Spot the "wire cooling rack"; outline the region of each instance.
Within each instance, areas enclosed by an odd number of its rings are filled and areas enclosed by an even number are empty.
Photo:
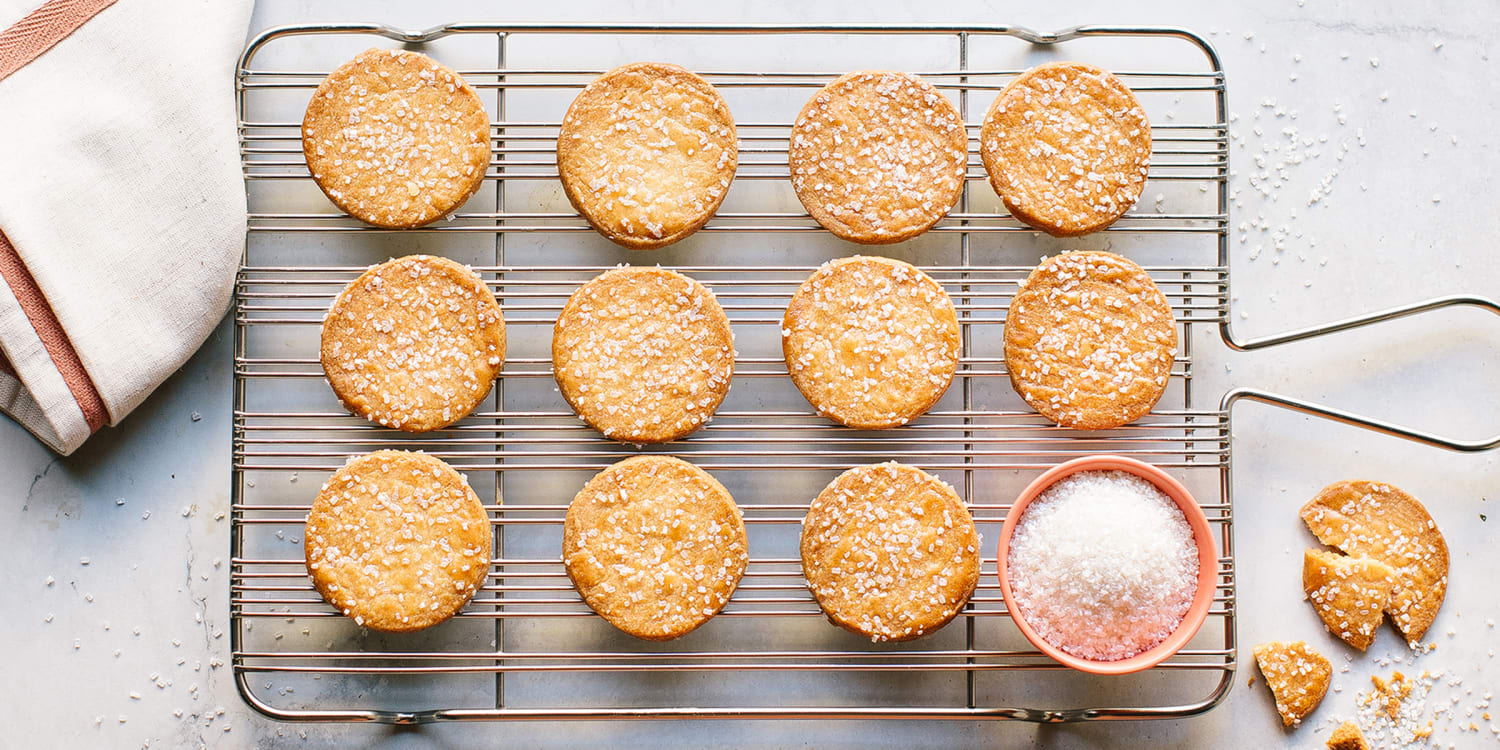
[[[631,718],[928,718],[1063,721],[1193,716],[1226,697],[1237,667],[1229,414],[1234,401],[1258,400],[1449,448],[1476,450],[1500,443],[1460,443],[1248,388],[1205,407],[1194,402],[1193,330],[1212,324],[1231,348],[1255,349],[1456,303],[1500,309],[1483,298],[1447,298],[1254,341],[1236,341],[1228,326],[1228,155],[1224,74],[1209,43],[1181,29],[1083,27],[1046,35],[1015,27],[450,25],[421,32],[352,24],[274,28],[255,37],[241,58],[236,85],[251,231],[235,300],[231,626],[232,661],[240,692],[253,707],[277,719],[409,723],[453,720]],[[779,320],[792,292],[822,261],[860,250],[829,237],[800,209],[787,184],[786,143],[791,120],[813,90],[847,70],[884,67],[918,72],[956,101],[969,129],[969,178],[959,205],[925,237],[879,251],[922,265],[953,297],[962,327],[962,356],[953,387],[929,414],[896,431],[856,432],[815,416],[789,383],[779,349]],[[1069,671],[1033,650],[1010,621],[996,581],[994,540],[1016,493],[1036,474],[1066,459],[1096,453],[1128,454],[1168,469],[1199,497],[1219,545],[1216,597],[1204,627],[1184,651],[1142,674],[1102,679]],[[484,588],[457,618],[416,635],[365,632],[321,601],[305,573],[300,534],[317,486],[350,456],[383,448],[425,450],[461,470],[486,502],[497,552]],[[693,67],[724,93],[737,117],[741,163],[725,207],[698,235],[667,250],[630,254],[595,236],[560,195],[553,152],[560,116],[579,88],[610,66],[658,58]],[[338,212],[312,184],[301,155],[299,120],[311,91],[332,68],[367,47],[405,44],[454,66],[480,92],[492,114],[493,159],[484,188],[450,219],[419,230],[393,231],[366,226]],[[559,558],[562,520],[569,500],[592,472],[641,451],[677,454],[716,474],[743,509],[752,547],[750,565],[732,600],[715,620],[676,642],[650,644],[623,636],[592,614],[571,588]],[[573,289],[616,262],[669,264],[713,288],[734,327],[738,352],[731,394],[712,422],[680,442],[640,448],[605,440],[574,417],[552,385],[549,350],[551,323]],[[470,418],[422,436],[384,429],[344,413],[323,380],[317,358],[318,326],[333,297],[366,265],[409,252],[435,252],[469,263],[489,283],[505,312],[511,348],[493,395]],[[960,617],[938,633],[903,644],[871,644],[826,623],[802,580],[796,542],[809,499],[843,468],[894,458],[939,474],[959,489],[984,536],[980,586]],[[1182,342],[1166,397],[1151,415],[1115,431],[1079,432],[1055,427],[1026,407],[1009,388],[999,336],[1010,300],[1041,254],[1100,244],[1140,259],[1172,304]],[[1057,51],[1112,68],[1137,92],[1154,126],[1150,175],[1141,204],[1102,234],[1074,242],[1046,239],[1009,216],[988,185],[977,154],[979,119],[1007,80]],[[876,58],[852,45],[871,36],[883,42]]]

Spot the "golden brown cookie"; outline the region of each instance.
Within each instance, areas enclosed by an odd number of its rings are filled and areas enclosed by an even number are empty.
[[[402,50],[370,49],[335,70],[316,88],[305,114],[301,130],[304,155],[312,177],[333,203],[353,217],[374,225],[391,228],[413,228],[432,222],[461,206],[482,184],[491,156],[489,117],[477,93],[456,72],[419,53]]]
[[[325,374],[336,395],[350,411],[386,426],[409,432],[424,432],[445,427],[464,417],[486,397],[503,363],[506,350],[505,325],[500,307],[483,281],[463,265],[435,256],[415,255],[394,259],[372,267],[345,288],[335,300],[323,323],[320,358]]]
[[[306,520],[305,559],[314,586],[330,604],[361,626],[388,632],[407,632],[429,627],[457,614],[486,580],[492,551],[492,532],[486,511],[463,477],[441,460],[421,453],[385,450],[351,458],[321,489]]]
[[[626,459],[594,475],[572,501],[566,513],[562,555],[568,576],[588,606],[617,628],[639,638],[660,641],[681,637],[709,620],[727,604],[748,564],[748,538],[740,512],[727,490],[708,473],[680,459],[659,455],[645,455]]]
[[[1326,743],[1328,750],[1370,750],[1370,746],[1360,730],[1358,724],[1352,720],[1348,720],[1336,728],[1331,734]]]
[[[1033,408],[1058,425],[1086,430],[1108,429],[1126,424],[1148,413],[1161,397],[1168,382],[1177,345],[1177,334],[1170,303],[1142,267],[1121,256],[1104,252],[1072,252],[1045,259],[1021,285],[1009,308],[1004,327],[1005,360],[1013,387]]]
[[[969,511],[955,491],[943,481],[919,469],[893,462],[853,468],[839,475],[812,501],[803,524],[800,547],[803,570],[814,597],[832,623],[876,641],[906,641],[935,631],[953,619],[972,595],[978,581],[980,539]]]
[[[910,264],[887,258],[857,256],[826,262],[801,285],[789,303],[782,325],[783,353],[792,381],[820,414],[858,429],[881,429],[902,425],[922,414],[940,399],[951,383],[960,358],[960,331],[952,301],[937,282]]]
[[[1296,726],[1319,705],[1329,687],[1332,671],[1330,662],[1304,642],[1268,642],[1254,646],[1253,651],[1258,665],[1267,685],[1273,694],[1277,710],[1285,727]]]
[[[661,63],[635,63],[610,70],[584,88],[569,107],[561,126],[556,151],[559,174],[568,199],[592,226],[610,240],[632,249],[652,249],[675,243],[698,230],[713,216],[725,198],[737,167],[737,142],[734,121],[722,96],[707,81],[679,66]]]
[[[895,72],[865,71],[845,74],[818,91],[802,109],[791,130],[788,156],[792,185],[803,206],[825,228],[842,239],[865,244],[888,244],[918,236],[940,220],[957,201],[964,183],[967,160],[967,134],[959,112],[946,96],[917,76]]]
[[[1390,567],[1374,559],[1354,558],[1323,550],[1310,549],[1305,552],[1302,578],[1304,590],[1310,602],[1330,632],[1361,651],[1365,650],[1374,639],[1377,630],[1384,618],[1383,610],[1389,601],[1396,574]]]
[[[693,432],[711,417],[729,390],[734,362],[734,342],[729,320],[709,289],[683,274],[657,267],[626,267],[606,271],[573,292],[555,324],[552,347],[554,374],[565,399],[582,418],[609,438],[632,443],[653,443],[673,440]]]
[[[1370,558],[1391,567],[1395,576],[1390,599],[1384,609],[1410,644],[1417,644],[1433,622],[1445,596],[1449,564],[1449,554],[1444,538],[1426,509],[1412,496],[1390,485],[1362,480],[1349,480],[1329,485],[1303,507],[1300,514],[1307,526],[1320,541],[1356,558]]]
[[[995,99],[981,127],[980,153],[992,185],[1013,215],[1024,223],[1055,236],[1078,236],[1105,228],[1126,212],[1138,199],[1146,181],[1151,148],[1151,127],[1142,108],[1129,88],[1107,71],[1078,62],[1052,62],[1035,67],[1010,82]]]

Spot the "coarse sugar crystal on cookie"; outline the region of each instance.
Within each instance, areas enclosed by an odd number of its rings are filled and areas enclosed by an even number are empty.
[[[622,461],[594,475],[573,499],[566,512],[562,555],[567,574],[587,605],[614,626],[638,638],[662,641],[684,636],[712,618],[729,600],[748,564],[748,541],[741,513],[727,490],[708,473],[679,458],[645,454]]]
[[[421,453],[384,450],[351,458],[321,489],[308,514],[305,533],[305,562],[315,588],[335,608],[361,626],[388,632],[412,632],[442,622],[460,611],[486,580],[492,552],[492,532],[486,511],[463,477],[443,461]]]
[[[461,206],[482,184],[491,156],[489,117],[477,92],[454,71],[422,54],[404,50],[369,49],[333,72],[315,90],[305,114],[301,130],[304,155],[311,175],[330,200],[353,217],[374,225],[389,228],[413,228],[432,222]]]
[[[954,618],[971,596],[978,582],[980,537],[969,510],[950,485],[918,468],[893,462],[851,468],[837,477],[814,499],[803,522],[800,552],[804,575],[820,607],[834,624],[877,641],[899,641],[915,638],[937,630]]]
[[[887,258],[856,256],[824,263],[799,288],[790,300],[782,325],[783,354],[792,381],[819,413],[845,425],[861,429],[882,429],[903,425],[927,411],[946,392],[956,371],[961,349],[960,329],[952,301],[936,281],[910,264]]]
[[[345,288],[335,300],[323,323],[320,358],[325,374],[336,395],[349,410],[382,425],[410,432],[424,432],[445,427],[467,415],[485,398],[501,368],[506,352],[506,334],[502,311],[484,282],[468,268],[447,259],[414,254],[373,266]]]
[[[1318,539],[1355,559],[1369,559],[1385,564],[1393,573],[1389,600],[1383,605],[1396,627],[1414,648],[1435,619],[1445,597],[1450,559],[1445,539],[1425,507],[1413,496],[1389,484],[1363,480],[1349,480],[1334,483],[1324,488],[1300,510],[1300,516]]]
[[[585,421],[611,439],[633,443],[667,442],[694,432],[710,418],[728,393],[733,373],[735,349],[730,322],[710,290],[685,275],[660,267],[622,267],[607,271],[588,282],[571,295],[554,326],[552,353],[555,378],[565,399]]]
[[[844,74],[818,91],[803,108],[791,129],[788,157],[792,184],[801,203],[822,226],[840,238],[864,244],[884,244],[902,241],[923,233],[940,220],[957,201],[964,185],[967,162],[967,133],[958,110],[946,96],[917,76],[896,72],[866,71]]]
[[[661,63],[635,63],[610,70],[584,88],[570,105],[561,125],[556,151],[559,174],[569,201],[598,232],[622,246],[648,250],[672,244],[696,232],[711,218],[725,199],[737,167],[737,137],[733,119],[724,98],[704,79],[679,66]]]
[[[1008,310],[1004,328],[1005,361],[1013,387],[1037,411],[1058,425],[1085,430],[1109,429],[1128,423],[1148,413],[1166,390],[1177,346],[1177,334],[1170,303],[1143,268],[1125,258],[1109,252],[1069,252],[1043,260],[1021,285]]]
[[[1010,82],[995,99],[980,129],[980,153],[992,185],[1013,215],[1024,223],[1055,236],[1078,236],[1105,228],[1131,208],[1143,192],[1152,147],[1150,124],[1136,97],[1120,79],[1105,70],[1079,62],[1053,62],[1034,67]]]

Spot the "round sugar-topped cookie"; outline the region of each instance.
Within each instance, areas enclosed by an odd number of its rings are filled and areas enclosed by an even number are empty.
[[[620,245],[639,250],[666,246],[693,234],[711,218],[725,198],[737,167],[737,143],[734,121],[722,96],[707,81],[679,66],[661,63],[636,63],[610,70],[584,88],[569,107],[561,125],[556,151],[559,174],[569,201],[597,231]]]
[[[302,148],[312,177],[333,203],[357,219],[385,228],[413,228],[432,222],[461,206],[481,185],[490,161],[489,117],[477,93],[456,72],[419,53],[402,50],[370,49],[338,68],[319,85],[309,103],[302,125]]]
[[[1151,149],[1151,130],[1146,115],[1130,89],[1110,72],[1078,62],[1052,62],[1030,69],[1005,86],[992,105],[981,127],[980,152],[992,185],[1012,214],[1026,224],[1055,236],[1078,236],[1105,228],[1126,212],[1140,197],[1146,180]]]
[[[1344,552],[1349,562],[1368,560],[1384,564],[1390,571],[1388,599],[1381,606],[1410,644],[1418,644],[1434,621],[1445,596],[1449,567],[1449,552],[1444,537],[1423,504],[1405,491],[1385,483],[1350,479],[1326,486],[1300,510],[1300,516],[1319,540]]]
[[[555,323],[552,346],[554,374],[563,397],[584,420],[608,437],[625,442],[651,443],[671,441],[693,432],[711,417],[729,390],[734,364],[734,342],[729,320],[711,292],[696,280],[660,267],[625,267],[608,270],[573,292]]]
[[[948,98],[917,76],[894,72],[867,71],[844,74],[817,92],[802,109],[791,130],[788,156],[791,180],[797,196],[809,213],[825,228],[840,238],[864,244],[884,244],[902,241],[926,232],[957,202],[964,183],[967,158],[967,134],[959,112]]]
[[[1033,270],[1010,305],[1004,328],[1005,359],[1013,387],[1034,409],[1058,425],[1091,431],[1118,427],[1149,413],[1165,391],[1177,346],[1177,335],[1170,303],[1143,268],[1124,257],[1107,252],[1071,252],[1046,259]]]
[[[863,429],[881,429],[902,425],[925,412],[944,394],[953,379],[960,356],[960,330],[952,301],[935,280],[910,264],[886,258],[857,256],[827,262],[797,289],[786,311],[782,328],[784,358],[793,382],[819,413],[848,426]]]
[[[728,602],[748,564],[748,541],[741,513],[726,489],[707,472],[679,459],[657,454],[628,458],[596,474],[575,497],[566,512],[562,555],[568,576],[586,603],[598,614],[623,631],[639,638],[662,641],[680,637],[708,621]]]
[[[800,547],[803,569],[813,595],[831,622],[877,641],[899,641],[918,637],[941,628],[959,612],[978,585],[980,538],[969,511],[951,486],[918,468],[892,462],[853,468],[836,477],[812,502],[803,524]]]
[[[501,368],[507,348],[502,310],[482,280],[467,268],[448,259],[415,254],[374,266],[346,287],[336,299],[322,325],[321,364],[332,388],[347,409],[382,425],[410,432],[424,432],[444,427],[464,417],[485,398]]]
[[[352,458],[322,487],[307,517],[304,543],[306,565],[315,588],[333,606],[362,626],[389,632],[407,632],[429,627],[453,616],[471,599],[487,577],[492,550],[492,533],[485,509],[461,475],[441,460],[421,453],[385,450]]]

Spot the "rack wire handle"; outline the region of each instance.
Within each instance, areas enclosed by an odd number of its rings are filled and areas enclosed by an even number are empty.
[[[1430,432],[1418,430],[1308,401],[1294,398],[1255,388],[1241,387],[1227,392],[1221,401],[1221,410],[1227,414],[1238,400],[1249,400],[1328,419],[1341,423],[1371,430],[1383,434],[1431,446],[1459,452],[1480,452],[1500,447],[1500,434],[1487,439],[1469,440],[1452,439]]]
[[[1229,390],[1221,400],[1221,411],[1227,414],[1235,403],[1242,399],[1255,401],[1371,430],[1383,434],[1431,446],[1459,452],[1480,452],[1500,447],[1500,434],[1487,439],[1465,440],[1448,438],[1431,432],[1423,431],[1255,388],[1242,387]],[[1225,344],[1236,351],[1251,351],[1353,329],[1445,308],[1462,306],[1475,307],[1500,315],[1500,303],[1483,296],[1458,294],[1443,296],[1278,334],[1242,341],[1235,340],[1227,317],[1219,324],[1221,337]]]
[[[1251,351],[1353,329],[1449,307],[1465,306],[1476,307],[1500,315],[1500,304],[1490,298],[1473,295],[1456,294],[1443,296],[1286,332],[1243,341],[1236,340],[1227,315],[1219,324],[1221,338],[1226,345],[1237,351]]]

